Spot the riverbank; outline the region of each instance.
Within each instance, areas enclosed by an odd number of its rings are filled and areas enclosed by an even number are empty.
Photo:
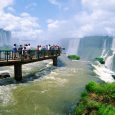
[[[83,92],[81,96],[81,100],[80,101],[76,106],[73,113],[75,115],[87,115],[85,114],[90,115],[111,115],[115,113],[115,83],[102,83],[90,82],[90,83],[86,85],[86,91]]]

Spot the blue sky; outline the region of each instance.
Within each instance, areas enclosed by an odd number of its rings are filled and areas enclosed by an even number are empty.
[[[76,10],[76,12],[79,11],[81,9],[80,4],[80,2],[82,1],[78,0],[77,1],[75,5],[75,9],[73,4],[70,5],[71,0],[14,0],[14,3],[12,7],[15,11],[14,13],[15,15],[19,15],[23,12],[27,12],[28,13],[32,15],[30,16],[37,17],[39,19],[40,23],[43,28],[46,28],[46,24],[48,19],[52,19],[54,20],[61,19],[59,20],[63,19],[62,20],[67,18],[71,18],[72,14],[73,16]],[[6,11],[9,12],[9,11],[6,7]],[[56,2],[52,3],[54,2],[52,1],[58,1]]]
[[[52,4],[47,0],[15,0],[14,9],[16,10],[16,14],[18,15],[23,12],[27,12],[28,13],[32,15],[30,16],[34,16],[40,18],[38,19],[42,21],[41,22],[43,21],[44,22],[49,18],[51,17],[52,18],[56,19],[58,17],[59,13],[58,7],[54,7],[56,6]]]
[[[109,0],[109,2],[106,0],[55,0],[0,0],[0,28],[3,28],[12,32],[12,37],[14,40],[25,41],[35,41],[33,42],[47,40],[51,41],[60,40],[63,38],[76,38],[85,36],[96,35],[115,35],[115,6],[115,0]]]

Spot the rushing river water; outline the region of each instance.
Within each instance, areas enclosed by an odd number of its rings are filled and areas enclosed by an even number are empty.
[[[94,74],[89,62],[75,61],[68,60],[63,54],[59,59],[59,65],[58,67],[54,67],[52,66],[52,62],[51,60],[47,61],[39,62],[31,64],[23,65],[23,81],[20,83],[16,83],[16,81],[12,78],[8,78],[3,80],[0,80],[0,115],[64,115],[70,112],[71,112],[73,106],[79,101],[81,93],[84,90],[85,86],[89,81],[94,80],[96,81],[100,79]],[[9,72],[12,77],[13,77],[13,67],[2,67],[4,68],[0,68],[1,71],[5,71]]]

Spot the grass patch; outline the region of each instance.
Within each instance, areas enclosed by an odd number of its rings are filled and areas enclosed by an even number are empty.
[[[80,60],[80,56],[74,55],[68,55],[68,58],[72,60]]]
[[[77,104],[73,112],[73,115],[86,115],[84,114],[91,115],[111,115],[115,113],[115,83],[102,83],[104,84],[100,83],[101,84],[94,82],[90,82],[90,83],[86,85],[86,91],[82,93],[80,102]]]
[[[102,64],[105,64],[105,62],[104,58],[100,57],[96,57],[98,58],[94,58]]]

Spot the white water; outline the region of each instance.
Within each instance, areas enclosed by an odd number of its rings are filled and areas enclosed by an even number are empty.
[[[110,55],[112,56],[108,56],[105,62],[105,67],[110,70],[112,70],[113,64],[113,60],[114,54]]]
[[[10,78],[0,79],[0,103],[3,103],[1,104],[6,105],[10,103],[14,103],[15,101],[12,96],[12,95],[11,91],[17,87],[16,81],[13,79],[14,75],[13,76],[14,72],[14,67],[12,66],[8,67],[4,67],[0,68],[0,74],[2,73],[6,73],[6,72],[10,74],[11,77]],[[40,71],[44,69],[45,67],[46,62],[47,63],[48,63],[47,65],[46,65],[47,67],[51,65],[51,62],[49,61],[49,64],[47,60],[42,62],[44,63],[37,63],[39,62],[34,63],[26,64],[22,66],[23,70],[23,75],[26,76],[31,73],[34,72],[38,71],[37,68],[38,70],[40,65],[40,69],[41,68],[43,69],[39,70]],[[30,81],[35,78],[29,78],[25,80],[30,80]],[[17,85],[22,85],[21,83]]]
[[[112,83],[110,82],[115,82],[114,77],[113,79],[112,75],[115,75],[115,71],[114,73],[111,69],[112,69],[112,63],[113,55],[108,57],[106,62],[105,65],[103,65],[98,62],[98,64],[96,65],[92,65],[94,68],[94,72],[98,75],[100,79],[106,82]]]
[[[113,36],[112,46],[111,50],[115,51],[115,38]]]
[[[107,53],[106,52],[106,46],[107,40],[105,39],[103,46],[103,48],[102,52],[101,57],[104,57],[105,58]]]
[[[112,50],[112,55],[109,55],[108,57],[108,52],[106,50],[106,41],[107,43],[106,39],[104,42],[103,49],[101,57],[103,57],[105,60],[105,64],[103,65],[99,63],[96,65],[91,65],[95,68],[94,71],[98,76],[99,74],[100,79],[101,79],[106,82],[115,82],[114,77],[113,79],[112,75],[115,75],[115,72],[112,71],[113,67],[113,61],[115,53],[114,50],[115,52],[115,38],[113,38],[111,50]]]
[[[105,65],[101,64],[100,65],[99,61],[97,65],[91,65],[94,67],[94,71],[98,76],[99,74],[99,78],[104,81],[107,82],[111,82],[109,83],[114,82],[115,82],[115,81],[112,76],[113,75],[115,75],[115,72],[112,71],[113,61],[114,54],[108,57],[107,58],[105,62]]]
[[[115,81],[112,76],[113,75],[115,75],[115,73],[112,71],[106,68],[105,67],[105,66],[98,63],[98,65],[91,65],[95,68],[94,71],[98,76],[99,74],[99,78],[104,81],[107,82],[109,82],[110,83]]]
[[[10,45],[11,33],[11,32],[3,30],[4,29],[0,29],[0,46],[6,45]]]
[[[80,40],[78,37],[77,39],[73,39],[70,41],[68,49],[67,54],[77,54],[78,52],[78,51]]]

